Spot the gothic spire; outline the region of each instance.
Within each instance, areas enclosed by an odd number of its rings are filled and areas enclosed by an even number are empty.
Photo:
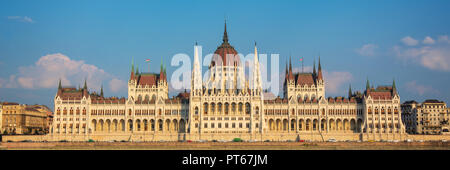
[[[58,89],[62,89],[61,81],[61,77],[59,80],[59,82]]]
[[[313,74],[315,77],[316,73],[315,62],[315,58],[314,57],[313,68]]]
[[[103,97],[104,96],[103,89],[103,85],[101,85],[101,89],[100,96]]]
[[[323,79],[321,66],[320,57],[319,55],[319,59],[318,72],[318,77],[317,75],[318,79]]]
[[[289,64],[289,71],[291,74],[292,70],[292,65],[291,61],[291,57],[290,55]]]
[[[226,19],[225,21],[225,25],[224,32],[223,41],[224,43],[228,43],[227,27],[226,26]]]
[[[351,84],[349,84],[349,89],[348,94],[349,100],[352,96]]]
[[[131,72],[134,73],[134,57],[132,57],[132,63]]]
[[[392,84],[393,93],[397,93],[396,88],[395,79],[393,79],[393,86]]]
[[[87,90],[87,79],[85,78],[84,86],[83,89]]]
[[[366,90],[369,90],[370,89],[370,85],[368,77],[367,79],[366,86]]]

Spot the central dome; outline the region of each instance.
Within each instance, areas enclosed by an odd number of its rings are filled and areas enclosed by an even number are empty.
[[[226,22],[225,24],[225,28],[224,33],[223,40],[222,44],[218,47],[214,53],[211,64],[211,67],[214,67],[215,65],[222,66],[239,66],[240,62],[239,56],[237,52],[234,48],[234,47],[230,45],[228,41],[228,37],[226,27]]]

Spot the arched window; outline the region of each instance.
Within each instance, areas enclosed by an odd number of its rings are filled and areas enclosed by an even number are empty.
[[[195,109],[194,113],[195,111],[195,115],[198,115],[199,110],[198,107],[195,107],[194,111]]]
[[[222,103],[218,103],[218,109],[217,107],[218,113],[220,113],[222,112]]]
[[[246,114],[250,114],[251,110],[251,107],[249,103],[247,103],[246,102],[245,107],[246,111],[245,109]]]
[[[204,107],[203,112],[204,110],[204,115],[207,115],[208,113],[208,104],[206,103],[204,103]]]
[[[227,103],[225,103],[225,109],[224,110],[226,115],[228,115],[229,111],[229,104]]]

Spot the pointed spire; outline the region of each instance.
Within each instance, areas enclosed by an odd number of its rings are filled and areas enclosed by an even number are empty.
[[[61,81],[61,77],[59,80],[59,82],[58,89],[62,89]]]
[[[104,96],[103,89],[103,84],[101,85],[101,89],[100,96],[103,97]]]
[[[313,74],[315,77],[316,73],[315,60],[315,59],[314,57],[313,68]]]
[[[320,73],[321,69],[321,66],[320,57],[319,55],[319,61],[318,70]]]
[[[85,78],[84,87],[82,88],[86,90],[87,88],[87,78]]]
[[[318,72],[318,79],[323,79],[321,65],[320,59],[320,55],[319,54],[319,59]]]
[[[396,92],[397,94],[396,88],[395,79],[393,79],[393,83],[392,87],[394,95]]]
[[[225,25],[224,32],[223,41],[224,43],[228,43],[227,27],[226,26],[226,19],[225,21]]]
[[[288,76],[288,72],[289,74],[288,69],[288,63],[286,61],[286,68],[285,66],[286,70],[285,68],[286,72],[286,76]]]
[[[136,74],[139,74],[139,70],[137,65],[136,68]]]
[[[291,57],[290,55],[289,64],[289,72],[292,73],[292,66]]]
[[[368,77],[367,76],[366,89],[367,90],[371,89],[370,88],[370,85]]]
[[[132,63],[131,72],[134,72],[134,57],[132,57]]]
[[[351,84],[349,84],[348,98],[350,99],[351,98],[353,94],[352,95]]]

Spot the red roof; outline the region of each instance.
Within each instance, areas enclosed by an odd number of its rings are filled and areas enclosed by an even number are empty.
[[[150,86],[157,85],[157,75],[151,74],[140,74],[139,76],[138,74],[137,80],[137,84],[143,86],[148,85]]]
[[[314,83],[314,78],[312,73],[300,73],[298,74],[297,75],[297,80],[296,84],[299,85],[313,85]]]

